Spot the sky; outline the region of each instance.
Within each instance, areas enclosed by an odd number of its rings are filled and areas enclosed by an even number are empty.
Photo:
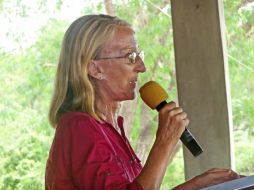
[[[3,11],[0,12],[0,27],[1,25],[0,34],[0,50],[17,52],[22,48],[29,47],[34,41],[42,25],[46,24],[49,19],[52,18],[67,20],[72,21],[79,17],[82,13],[83,7],[92,7],[99,3],[103,1],[95,0],[91,1],[87,0],[64,0],[61,10],[57,10],[55,7],[57,0],[50,0],[46,1],[45,9],[46,13],[41,11],[40,5],[38,0],[21,0],[19,5],[17,5],[17,0],[7,0],[2,3]],[[23,15],[22,17],[19,15]]]

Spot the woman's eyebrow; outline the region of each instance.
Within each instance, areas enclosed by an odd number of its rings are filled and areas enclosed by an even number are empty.
[[[130,53],[130,51],[133,52],[138,50],[138,47],[125,47],[120,49],[120,53]]]

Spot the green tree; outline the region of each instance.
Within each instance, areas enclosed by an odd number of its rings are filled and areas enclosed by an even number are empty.
[[[4,49],[0,43],[0,65],[1,69],[0,76],[0,94],[1,98],[0,107],[0,189],[8,190],[15,189],[44,189],[44,176],[45,166],[54,131],[48,124],[47,115],[61,42],[65,31],[71,21],[55,19],[53,15],[46,18],[46,24],[42,25],[34,40],[29,39],[24,32],[19,33],[16,28],[11,28],[3,39],[7,39],[17,45],[14,50]],[[254,104],[254,88],[253,84],[254,78],[254,9],[253,2],[242,0],[224,0],[227,29],[227,38],[229,57],[230,74],[235,140],[237,170],[241,173],[248,175],[253,173],[254,167],[253,154],[253,142]],[[147,72],[141,76],[140,85],[149,80],[157,80],[164,88],[168,90],[171,100],[176,100],[176,88],[174,64],[173,41],[170,1],[149,0],[130,0],[128,1],[114,1],[114,13],[118,16],[129,21],[135,28],[140,46],[145,52],[145,61],[147,68]],[[138,98],[132,105],[136,111],[132,113],[130,122],[133,126],[130,131],[130,140],[139,155],[146,155],[155,133],[157,125],[157,113],[148,110]],[[24,0],[15,0],[7,1],[1,0],[0,5],[0,17],[10,21],[10,25],[20,19],[24,21],[38,14],[49,15],[53,12],[61,12],[66,1],[57,0],[52,4],[47,1],[37,0],[35,4],[28,6]],[[183,157],[181,149],[176,154],[166,173],[161,189],[169,189],[184,181],[183,173]],[[104,12],[105,3],[101,2],[90,6],[82,5],[84,14]],[[10,8],[8,3],[12,3],[15,8]],[[123,113],[125,108],[123,104]]]
[[[254,166],[253,155],[252,151],[254,147],[253,141],[254,137],[254,109],[253,105],[254,101],[254,87],[253,83],[254,79],[254,1],[236,0],[225,0],[225,15],[227,27],[227,38],[228,52],[230,76],[232,103],[234,130],[235,141],[236,161],[237,171],[246,175],[253,174]]]
[[[25,49],[17,54],[2,52],[1,55],[0,64],[3,72],[0,76],[3,82],[1,85],[1,96],[5,101],[0,103],[1,113],[1,135],[0,133],[1,140],[0,144],[1,150],[0,175],[1,173],[0,185],[0,189],[43,189],[43,184],[45,165],[53,134],[53,130],[49,125],[47,119],[47,111],[51,96],[55,70],[60,49],[60,46],[67,23],[62,21],[50,20],[43,29],[36,42],[30,47]]]

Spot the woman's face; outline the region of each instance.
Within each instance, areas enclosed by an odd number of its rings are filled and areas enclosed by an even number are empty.
[[[143,73],[146,69],[144,63],[139,56],[137,57],[134,63],[131,63],[129,59],[127,58],[130,53],[137,52],[137,42],[133,30],[128,27],[124,26],[119,26],[115,33],[113,39],[108,42],[103,49],[98,60],[93,61],[100,73],[101,79],[97,80],[97,90],[102,96],[108,100],[117,101],[130,100],[135,98],[138,76],[139,72]],[[126,56],[126,58],[118,58]],[[102,59],[106,57],[108,59]]]

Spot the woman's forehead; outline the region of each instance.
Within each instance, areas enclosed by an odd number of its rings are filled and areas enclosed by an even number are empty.
[[[127,27],[125,27],[121,26],[117,28],[112,38],[107,42],[105,46],[105,51],[103,52],[107,52],[107,50],[113,50],[124,51],[130,49],[136,49],[138,45],[137,42],[136,38],[135,33],[131,28]]]

